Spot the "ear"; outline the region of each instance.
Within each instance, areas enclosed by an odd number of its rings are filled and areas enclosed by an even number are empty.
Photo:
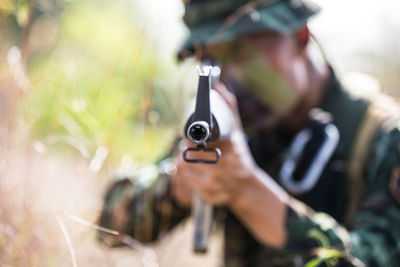
[[[306,47],[310,40],[310,33],[307,25],[304,25],[303,27],[298,30],[295,34],[296,39],[298,44],[299,44],[299,49],[300,47],[301,51],[304,51]]]

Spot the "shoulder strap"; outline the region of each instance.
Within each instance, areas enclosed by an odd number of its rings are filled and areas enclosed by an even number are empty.
[[[350,153],[349,162],[347,166],[347,177],[348,182],[347,197],[348,200],[347,209],[345,216],[345,224],[349,226],[354,220],[355,215],[365,194],[366,188],[365,189],[364,169],[369,149],[374,137],[375,137],[379,130],[393,123],[397,114],[400,114],[400,110],[399,103],[389,96],[381,95],[371,102],[360,124],[353,140],[353,144]]]

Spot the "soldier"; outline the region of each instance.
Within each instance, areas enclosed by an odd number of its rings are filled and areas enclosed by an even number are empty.
[[[185,3],[186,11],[184,20],[190,31],[190,35],[179,54],[180,58],[194,56],[201,60],[207,59],[220,64],[222,68],[221,82],[216,88],[229,104],[237,119],[237,125],[231,138],[216,144],[222,151],[221,161],[216,165],[188,164],[181,159],[181,153],[174,151],[171,155],[176,169],[169,171],[171,160],[165,160],[155,165],[150,171],[138,173],[134,179],[123,179],[113,184],[107,193],[100,225],[127,233],[142,241],[155,240],[161,233],[170,229],[188,215],[193,190],[200,192],[210,203],[226,208],[225,227],[225,266],[302,266],[308,263],[312,266],[400,266],[400,134],[396,115],[400,115],[397,103],[380,94],[372,99],[356,97],[339,82],[327,61],[311,52],[310,34],[306,23],[319,9],[315,4],[300,0],[193,0]],[[119,241],[101,233],[100,239],[114,245]]]

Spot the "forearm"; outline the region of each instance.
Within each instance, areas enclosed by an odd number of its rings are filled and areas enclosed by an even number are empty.
[[[287,193],[269,177],[262,169],[255,168],[246,179],[243,179],[243,183],[238,192],[236,197],[229,207],[241,220],[259,241],[271,247],[280,249],[284,246],[286,239],[286,229],[285,225],[287,209],[286,205],[288,198]]]
[[[258,169],[246,179],[243,179],[243,184],[235,199],[229,206],[230,208],[254,236],[258,240],[265,245],[279,250],[285,255],[305,255],[304,259],[311,259],[318,254],[320,248],[336,250],[339,258],[343,261],[349,262],[353,260],[349,253],[350,249],[350,239],[347,231],[336,222],[333,218],[326,214],[322,213],[316,213],[305,204],[291,197],[263,171]],[[322,240],[317,238],[322,237]]]
[[[99,224],[104,227],[115,230],[121,233],[130,235],[143,242],[147,242],[155,240],[161,233],[170,229],[188,215],[188,211],[181,208],[177,205],[170,194],[169,183],[169,175],[158,172],[151,175],[142,172],[136,177],[128,178],[114,182],[107,192]],[[113,246],[121,243],[118,236],[117,237],[104,233],[100,232],[98,236],[100,240]]]

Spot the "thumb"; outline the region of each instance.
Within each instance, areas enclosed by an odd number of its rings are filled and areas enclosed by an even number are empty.
[[[214,89],[218,92],[228,105],[230,109],[232,112],[235,122],[235,124],[236,128],[242,131],[242,124],[240,118],[238,107],[237,99],[235,95],[227,89],[227,88],[223,83],[219,82],[218,81],[215,85],[214,83]]]

